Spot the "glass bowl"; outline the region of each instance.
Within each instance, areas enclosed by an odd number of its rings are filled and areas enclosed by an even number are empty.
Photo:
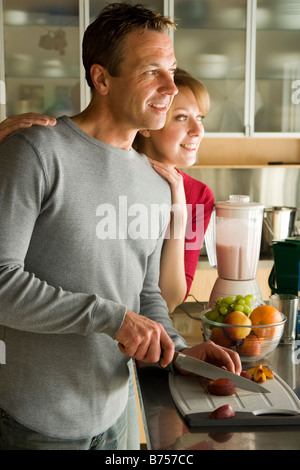
[[[278,323],[267,325],[234,325],[216,322],[208,319],[205,315],[209,310],[207,310],[201,313],[200,318],[202,325],[203,332],[205,340],[211,340],[217,344],[237,351],[240,356],[242,362],[252,362],[257,361],[269,355],[277,346],[283,333],[286,317],[281,312],[282,321]]]

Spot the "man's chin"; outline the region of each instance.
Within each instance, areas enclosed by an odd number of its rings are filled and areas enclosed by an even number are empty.
[[[163,128],[165,124],[166,120],[166,114],[163,119],[149,120],[148,126],[146,128],[150,130],[159,130]]]

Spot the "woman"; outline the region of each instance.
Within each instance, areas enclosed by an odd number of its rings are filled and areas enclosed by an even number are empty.
[[[172,198],[172,207],[176,209],[171,213],[170,231],[164,242],[161,260],[160,283],[161,292],[168,305],[170,312],[178,305],[184,301],[189,293],[196,269],[203,240],[212,212],[214,201],[213,192],[203,183],[194,179],[177,169],[177,167],[190,166],[195,163],[199,146],[204,134],[203,120],[209,109],[210,103],[208,92],[200,82],[181,69],[175,71],[175,81],[178,91],[167,114],[165,126],[160,130],[143,130],[138,133],[135,144],[138,151],[147,155],[155,170],[165,178],[170,183]]]

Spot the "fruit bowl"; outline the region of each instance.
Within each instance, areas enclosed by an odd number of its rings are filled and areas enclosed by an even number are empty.
[[[277,346],[283,333],[286,317],[281,312],[280,315],[282,320],[276,323],[259,325],[243,324],[244,325],[221,323],[209,319],[205,316],[211,310],[205,310],[200,316],[204,336],[205,340],[210,340],[221,346],[237,351],[240,356],[242,362],[252,362],[260,360],[270,354]]]

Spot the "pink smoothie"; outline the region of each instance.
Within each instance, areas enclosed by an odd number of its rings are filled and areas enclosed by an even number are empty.
[[[252,219],[225,219],[217,218],[216,248],[218,273],[221,278],[233,280],[247,280],[255,278],[259,256],[261,235],[261,231],[257,229],[257,224]]]
[[[217,251],[217,264],[219,276],[224,279],[239,280],[247,280],[255,278],[257,269],[258,257],[253,251],[245,246],[231,245],[222,245],[217,243],[216,247]]]

